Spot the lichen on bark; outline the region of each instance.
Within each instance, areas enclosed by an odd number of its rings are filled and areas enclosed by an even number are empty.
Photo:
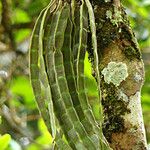
[[[125,64],[121,62],[115,63],[117,62],[110,62],[107,67],[102,70],[102,72],[101,72],[104,77],[105,83],[106,81],[109,85],[109,83],[113,83],[115,86],[119,86],[121,82],[127,78],[128,74],[127,68],[126,64]]]

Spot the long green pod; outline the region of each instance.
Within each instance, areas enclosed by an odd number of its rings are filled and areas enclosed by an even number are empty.
[[[43,75],[42,75],[44,71],[43,69],[44,69],[43,63],[41,63],[41,44],[40,46],[41,39],[38,43],[38,37],[40,40],[41,36],[39,33],[42,27],[42,21],[44,17],[44,13],[46,13],[46,7],[41,13],[35,25],[32,35],[31,39],[30,54],[30,62],[31,80],[34,92],[39,109],[47,127],[48,127],[50,133],[52,133],[53,137],[54,137],[55,128],[56,127],[52,127],[52,122],[50,123],[49,120],[47,120],[52,114],[54,112],[49,112],[50,110],[48,111],[44,101],[46,97],[50,98],[48,93],[50,92],[48,87],[46,90],[47,85],[47,81],[45,80]],[[61,138],[57,140],[56,139],[56,144],[60,145],[59,146],[59,149],[64,149],[71,150],[71,149]],[[49,106],[52,104],[49,104],[48,107],[50,108],[53,106]],[[37,95],[40,94],[41,94],[41,96],[41,97]],[[52,132],[50,126],[51,124],[52,129]],[[44,85],[44,89],[42,85],[42,83]],[[40,62],[39,60],[40,57]],[[36,68],[37,70],[34,69]],[[44,93],[42,94],[40,93]],[[49,115],[50,113],[50,116]]]
[[[83,0],[82,3],[80,11],[80,30],[79,43],[77,59],[76,67],[77,69],[77,88],[79,93],[79,97],[82,107],[83,110],[86,116],[90,121],[92,123],[93,127],[98,134],[99,132],[99,130],[97,126],[97,123],[93,114],[92,111],[91,107],[88,101],[87,95],[85,91],[85,85],[84,68],[84,64],[85,54],[87,46],[87,39],[88,21],[88,16],[86,6]]]
[[[85,149],[85,148],[82,144],[77,132],[75,130],[73,124],[70,119],[66,111],[66,109],[62,100],[59,88],[56,82],[55,72],[54,65],[54,51],[53,53],[54,47],[54,40],[56,29],[56,27],[58,23],[59,18],[61,14],[62,8],[62,4],[57,11],[53,16],[50,27],[49,31],[47,34],[48,39],[45,42],[47,46],[47,47],[45,50],[45,60],[49,82],[51,89],[52,93],[52,97],[54,106],[54,110],[57,117],[60,125],[63,130],[66,137],[70,146],[74,149],[78,149],[79,147],[83,149]]]
[[[49,116],[53,116],[51,118],[51,123],[52,125],[51,126],[55,129],[51,130],[57,135],[55,135],[55,139],[54,140],[57,146],[57,149],[62,150],[71,150],[71,148],[64,140],[63,142],[61,135],[60,137],[58,130],[56,134],[56,124],[54,114],[53,104],[52,102],[49,102],[49,111],[51,115]],[[45,32],[46,34],[44,35],[47,35],[49,28],[49,24],[51,23],[52,17],[52,13],[54,9],[55,11],[55,7],[52,7],[52,12],[50,8],[49,11],[48,9],[49,15],[48,15],[44,18],[48,20],[46,21],[45,19],[46,24],[44,29],[42,30],[44,31],[43,36]],[[51,94],[51,90],[50,90],[49,85],[48,79],[47,77],[47,73],[46,75],[44,71],[44,74],[42,73],[43,74],[42,77],[47,79],[45,83],[44,84],[46,89],[47,85],[48,85],[47,91],[50,91],[50,92],[50,94]],[[41,65],[43,65],[45,67],[43,55],[43,51],[42,50],[41,57],[42,55],[41,60]],[[51,4],[54,4],[56,6],[57,3],[55,2],[53,3]],[[50,95],[47,97],[50,98],[52,98],[52,96]],[[44,43],[44,39],[43,42],[43,43],[40,44],[45,44]],[[44,49],[46,47],[43,45]],[[47,38],[49,37],[45,37],[43,38]],[[51,100],[53,99],[49,99]],[[52,105],[50,104],[52,103]],[[42,35],[42,32],[41,33]]]
[[[55,139],[55,141],[54,150],[72,150],[72,148],[67,144],[69,143],[65,143],[67,142],[62,139],[62,135],[61,134],[59,130],[59,132],[57,131],[56,135],[57,135]]]
[[[45,123],[48,128],[49,132],[51,133],[50,120],[49,116],[48,109],[46,109],[45,102],[43,101],[44,97],[42,93],[42,89],[40,79],[39,71],[40,69],[38,64],[39,60],[39,55],[38,53],[39,47],[38,43],[39,37],[40,26],[45,9],[40,13],[40,14],[37,20],[34,28],[32,33],[30,47],[30,74],[31,82],[33,89],[33,90],[38,107],[42,117]]]
[[[84,1],[83,1],[81,6],[79,7],[77,3],[75,8],[73,24],[74,26],[73,37],[72,46],[74,57],[73,63],[74,65],[74,70],[76,79],[78,78],[78,82],[78,86],[77,87],[79,92],[79,85],[81,88],[81,85],[82,83],[82,88],[81,89],[80,91],[84,93],[85,92],[84,81],[85,80],[81,80],[82,82],[79,81],[80,79],[84,79],[81,77],[81,78],[77,77],[77,70],[78,72],[78,76],[81,75],[79,76],[84,76],[84,60],[87,42],[87,41],[86,37],[87,39],[88,22],[87,23],[88,19],[87,12],[85,12],[85,9],[83,9],[85,6]],[[82,98],[82,101],[86,103],[86,105],[87,109],[89,105],[87,99],[87,97],[85,101],[84,98]],[[83,30],[83,18],[86,23],[86,28],[85,26]],[[83,38],[84,36],[84,40]],[[79,83],[81,83],[80,85]]]
[[[57,83],[59,85],[60,93],[61,97],[63,101],[62,104],[64,104],[66,110],[66,114],[70,117],[70,119],[74,125],[75,130],[77,131],[83,143],[85,143],[85,146],[91,148],[89,149],[94,149],[94,144],[92,144],[92,143],[86,132],[86,131],[80,121],[77,114],[75,109],[73,105],[73,104],[69,91],[67,84],[67,80],[66,80],[64,68],[63,63],[64,63],[63,61],[63,57],[61,52],[57,51],[56,53],[55,51],[55,67]]]
[[[75,8],[73,13],[72,11],[73,18],[72,16],[73,27],[72,38],[73,36],[72,41],[73,58],[73,64],[74,68],[75,78],[76,80],[77,74],[77,70],[76,66],[78,53],[79,42],[80,26],[80,5],[76,3],[74,5],[76,6],[74,6]]]
[[[71,119],[74,124],[74,126],[79,135],[80,135],[81,139],[87,148],[94,149],[95,145],[91,142],[91,140],[88,136],[85,129],[84,128],[79,119],[75,109],[73,106],[73,104],[69,91],[66,78],[65,75],[64,67],[63,65],[64,61],[63,60],[63,56],[61,50],[63,45],[64,39],[64,35],[67,24],[68,19],[67,16],[69,17],[70,12],[70,8],[69,5],[66,5],[66,6],[62,12],[62,14],[59,21],[55,38],[55,68],[57,80],[60,90],[62,98],[64,102],[65,106],[67,110],[66,110],[69,115]]]
[[[81,46],[80,48],[79,44],[81,45],[82,41],[85,46],[87,41],[85,38],[84,41],[81,35],[85,32],[86,32],[87,32],[88,28],[88,24],[87,20],[88,20],[87,12],[84,7],[85,7],[84,0],[79,8],[79,4],[77,3],[76,2],[75,12],[71,14],[74,14],[73,19],[74,31],[72,45],[74,56],[74,71],[76,79],[77,81],[78,77],[76,77],[80,74],[81,74],[80,81],[77,82],[81,84],[77,84],[81,87],[80,91],[78,90],[80,94],[80,99],[79,97],[81,104],[82,102],[82,108],[83,106],[84,110],[87,110],[88,106],[90,109],[90,113],[88,109],[88,111],[84,111],[85,114],[86,112],[86,117],[89,121],[90,118],[90,123],[94,124],[95,125],[91,128],[94,128],[95,133],[97,133],[97,136],[93,137],[96,144],[94,145],[98,145],[97,147],[99,146],[98,142],[99,140],[98,136],[99,132],[99,130],[96,124],[95,119],[87,99],[86,93],[84,85],[84,64],[85,50],[82,49],[85,49]],[[79,71],[77,76],[77,71],[80,67],[81,72],[80,73]],[[85,103],[86,109],[83,104],[83,103]],[[83,92],[84,98],[82,95]],[[87,26],[83,28],[83,26]],[[81,60],[79,63],[79,59]],[[82,23],[86,22],[85,23],[85,24]],[[86,36],[87,33],[85,33]],[[91,120],[92,117],[92,122]],[[82,83],[82,87],[81,85]]]
[[[99,97],[99,101],[101,97],[100,82],[100,78],[98,66],[98,60],[97,47],[97,43],[96,30],[95,19],[93,9],[91,4],[89,0],[85,0],[86,5],[88,10],[90,25],[90,27],[92,35],[92,42],[94,57],[94,70],[96,75],[97,83]],[[103,117],[101,101],[100,100],[99,106],[100,104],[100,115],[101,117],[99,125],[100,125],[100,138],[101,138],[100,142],[101,148],[102,150],[104,149],[109,150],[111,149],[104,136],[103,137],[102,127]]]
[[[49,111],[51,118],[52,133],[55,135],[54,138],[55,144],[56,144],[58,148],[57,149],[63,150],[68,149],[66,150],[71,150],[71,148],[67,143],[62,140],[62,138],[57,129],[57,134],[56,131],[56,124],[55,120],[53,104],[52,99],[51,90],[49,86],[49,82],[47,76],[47,72],[45,72],[45,62],[43,57],[44,55],[45,49],[47,48],[45,40],[46,42],[48,38],[48,33],[52,18],[55,9],[55,11],[60,7],[56,7],[58,1],[54,1],[56,0],[52,1],[51,1],[50,5],[47,8],[47,9],[44,14],[45,16],[43,18],[41,25],[40,36],[39,40],[40,46],[40,65],[41,67],[44,66],[44,70],[41,70],[41,76],[43,83],[44,86],[46,90],[44,91],[50,94],[47,94],[47,98],[49,98],[49,102],[48,100],[49,106],[48,104]]]
[[[47,76],[45,68],[45,65],[43,57],[43,39],[44,31],[47,21],[46,19],[50,19],[54,10],[56,9],[56,2],[55,4],[52,0],[52,3],[49,4],[43,15],[40,27],[39,38],[39,57],[40,61],[39,62],[40,72],[39,76],[40,74],[40,80],[43,86],[43,91],[45,98],[46,101],[45,102],[47,107],[49,111],[50,120],[50,124],[52,131],[52,137],[55,138],[56,134],[56,125],[54,111],[52,99],[51,92]]]
[[[68,21],[67,26],[64,37],[64,42],[63,46],[61,50],[62,51],[64,64],[65,74],[69,90],[69,92],[71,96],[73,104],[74,107],[82,124],[87,132],[87,133],[94,143],[95,146],[99,144],[98,139],[99,141],[98,137],[93,130],[92,124],[90,122],[85,115],[83,111],[79,100],[78,93],[76,87],[75,74],[74,74],[72,58],[73,54],[71,47],[72,37],[72,26],[73,26],[71,21],[69,17]],[[98,146],[97,147],[98,149]]]

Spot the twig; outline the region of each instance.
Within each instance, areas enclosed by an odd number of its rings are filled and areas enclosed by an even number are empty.
[[[28,23],[24,23],[14,24],[12,25],[12,29],[15,29],[13,30],[18,29],[22,29],[29,28],[33,28],[34,24],[34,22],[26,22]]]
[[[11,0],[2,0],[2,24],[6,33],[7,33],[9,37],[10,43],[12,49],[15,50],[16,47],[14,39],[12,30],[11,25]]]

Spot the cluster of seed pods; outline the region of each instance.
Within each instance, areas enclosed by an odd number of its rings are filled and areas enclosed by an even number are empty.
[[[89,0],[83,0],[79,1],[73,0],[70,2],[63,0],[52,0],[46,8],[42,10],[37,20],[31,37],[30,54],[30,63],[31,81],[36,101],[43,119],[48,129],[54,140],[55,149],[74,150],[105,150],[109,149],[108,145],[102,133],[101,122],[96,122],[90,105],[89,104],[87,95],[85,90],[84,63],[85,55],[87,47],[87,38],[88,32],[92,32],[92,42],[94,58],[94,69],[96,74],[99,96],[100,96],[98,64],[96,33],[95,22],[93,10]],[[67,140],[63,140],[62,135],[64,135]]]

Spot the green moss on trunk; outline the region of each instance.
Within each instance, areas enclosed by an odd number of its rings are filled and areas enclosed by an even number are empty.
[[[102,102],[104,113],[104,119],[103,128],[104,134],[108,141],[111,142],[111,137],[112,133],[123,132],[126,130],[124,124],[124,120],[122,116],[123,115],[126,113],[130,113],[130,111],[127,107],[128,103],[125,103],[124,100],[120,99],[119,98],[117,94],[118,88],[119,87],[117,87],[111,83],[112,84],[107,84],[103,79],[101,83],[102,91]]]

